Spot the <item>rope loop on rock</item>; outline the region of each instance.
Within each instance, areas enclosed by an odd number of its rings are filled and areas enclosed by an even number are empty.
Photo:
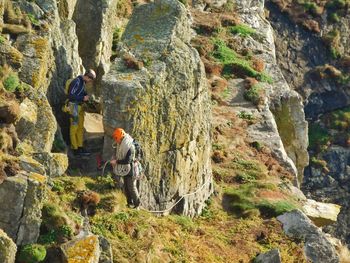
[[[164,213],[169,211],[175,207],[182,199],[188,196],[194,195],[204,188],[211,180],[211,176],[209,176],[206,182],[205,182],[198,188],[193,192],[182,195],[175,203],[168,208],[163,210],[148,210],[144,208],[140,208],[140,209],[151,213],[160,214],[164,214]],[[104,176],[104,172],[107,164],[111,162],[107,160],[103,167],[102,173],[102,177]]]

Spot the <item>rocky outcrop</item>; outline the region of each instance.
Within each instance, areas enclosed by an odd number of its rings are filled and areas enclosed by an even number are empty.
[[[191,33],[189,13],[180,2],[173,0],[162,0],[157,2],[141,6],[135,9],[130,21],[125,30],[120,48],[121,57],[112,65],[111,70],[103,79],[104,127],[106,132],[110,137],[115,127],[122,127],[134,137],[140,141],[145,153],[145,170],[146,178],[140,182],[142,205],[152,210],[166,210],[182,197],[181,201],[174,209],[188,215],[199,214],[204,206],[204,202],[212,192],[212,185],[210,161],[210,104],[203,65],[196,50],[190,46]],[[134,57],[135,61],[140,61],[146,66],[139,70],[127,67],[127,57]],[[108,159],[111,155],[111,139],[105,139],[104,154]]]
[[[50,177],[57,177],[63,175],[66,171],[68,167],[68,158],[66,154],[58,153],[53,153],[44,152],[40,153],[33,154],[33,158],[40,162],[44,167],[46,175]]]
[[[101,253],[99,259],[99,263],[113,263],[113,256],[111,244],[109,243],[107,239],[102,236],[99,236],[99,244]]]
[[[312,223],[300,210],[295,210],[276,217],[282,223],[284,232],[289,236],[293,238],[297,238],[305,242],[304,247],[306,257],[312,262],[322,262],[337,263],[339,262],[339,258],[334,247],[327,239],[322,231],[314,225]]]
[[[312,70],[317,66],[322,66],[328,63],[331,64],[335,62],[331,55],[330,49],[322,39],[331,31],[336,29],[340,32],[339,47],[339,51],[343,54],[349,54],[347,46],[349,45],[349,14],[342,18],[342,23],[331,23],[326,19],[322,19],[322,31],[320,35],[313,34],[301,26],[296,26],[288,16],[280,11],[276,5],[271,3],[272,1],[267,1],[267,7],[270,11],[269,19],[274,27],[276,35],[277,59],[280,67],[289,84],[303,96],[305,100],[305,113],[307,118],[316,118],[319,114],[347,106],[350,102],[350,98],[347,85],[343,85],[337,82],[335,78],[320,78],[313,75]]]
[[[331,146],[323,153],[319,155],[319,158],[325,160],[327,164],[328,171],[325,171],[321,168],[309,166],[305,173],[305,179],[303,185],[303,190],[309,198],[313,198],[321,201],[335,203],[341,205],[341,210],[338,216],[336,223],[327,227],[327,231],[346,242],[349,243],[350,241],[348,234],[349,224],[349,213],[350,209],[349,205],[350,193],[350,172],[349,165],[350,151],[344,147],[336,146]]]
[[[258,140],[263,141],[271,148],[277,158],[292,172],[299,177],[297,181],[301,182],[304,168],[308,163],[307,144],[308,146],[307,125],[304,115],[302,99],[295,91],[291,90],[277,64],[275,53],[275,47],[272,28],[266,19],[264,19],[264,1],[240,1],[237,4],[236,12],[240,14],[241,21],[257,31],[256,36],[248,37],[242,37],[238,35],[237,37],[243,48],[248,48],[255,52],[257,58],[266,61],[265,70],[272,78],[271,84],[264,85],[264,89],[268,98],[266,108],[261,110],[261,114],[266,122],[261,124],[266,127],[255,127],[250,133],[252,137]],[[265,136],[262,134],[266,132],[271,132],[274,134],[273,139],[264,140]],[[278,132],[275,132],[277,126]]]
[[[17,245],[22,245],[31,243],[35,243],[39,235],[39,230],[41,222],[41,212],[46,181],[46,177],[35,173],[28,173],[30,174],[17,175],[12,177],[8,177],[0,186],[0,200],[11,200],[11,202],[2,202],[0,209],[0,228],[4,230],[11,239],[14,240]]]
[[[16,130],[20,140],[24,143],[29,146],[27,153],[32,152],[51,152],[52,144],[54,139],[54,135],[57,129],[56,121],[51,108],[45,95],[41,92],[32,90],[32,92],[20,105],[20,112],[21,112],[19,121],[16,124]]]
[[[281,258],[280,251],[277,249],[273,249],[265,253],[260,254],[254,259],[254,263],[282,263]]]
[[[17,248],[15,244],[7,235],[1,228],[0,230],[0,262],[5,263],[14,263],[15,261],[15,259]]]
[[[337,217],[340,211],[340,206],[335,204],[327,203],[316,202],[315,200],[308,199],[306,203],[303,205],[302,209],[305,214],[311,219],[316,226],[320,227],[334,223],[337,221]]]
[[[95,263],[99,263],[100,252],[99,241],[98,236],[94,235],[88,235],[81,237],[77,238],[66,243],[61,246],[61,249],[63,253],[63,258],[64,262],[74,262]]]
[[[101,90],[100,83],[103,75],[109,70],[110,60],[112,49],[112,39],[114,30],[118,20],[118,1],[114,0],[108,1],[92,1],[78,0],[74,11],[73,18],[77,26],[77,36],[79,40],[79,53],[82,59],[85,69],[91,68],[95,69],[97,74],[97,78],[94,84],[94,93],[100,94]]]

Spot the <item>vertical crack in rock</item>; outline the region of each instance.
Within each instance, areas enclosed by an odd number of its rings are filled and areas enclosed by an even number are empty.
[[[75,21],[76,25],[77,36],[79,41],[79,53],[82,59],[83,64],[86,69],[91,68],[95,69],[97,74],[97,79],[94,84],[94,88],[93,92],[99,95],[102,76],[109,70],[110,56],[111,58],[113,30],[114,30],[118,20],[117,4],[117,0],[106,1],[84,0],[78,0],[75,9],[73,16],[73,20]]]

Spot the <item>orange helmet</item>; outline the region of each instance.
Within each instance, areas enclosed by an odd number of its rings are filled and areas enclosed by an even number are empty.
[[[113,133],[113,136],[112,136],[116,142],[120,143],[121,141],[124,137],[126,133],[125,132],[122,128],[116,128]]]

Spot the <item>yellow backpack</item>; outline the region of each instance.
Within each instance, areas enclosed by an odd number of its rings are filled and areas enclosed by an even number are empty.
[[[70,114],[71,110],[69,104],[68,96],[69,90],[70,85],[73,79],[72,77],[70,80],[69,78],[66,82],[64,91],[67,98],[63,106],[62,107],[62,111],[66,113]]]

